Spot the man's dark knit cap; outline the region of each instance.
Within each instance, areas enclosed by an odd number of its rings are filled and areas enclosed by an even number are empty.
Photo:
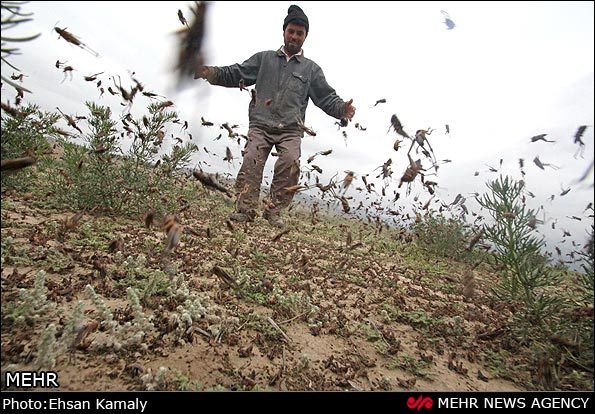
[[[291,5],[288,10],[288,14],[284,21],[283,28],[283,32],[291,21],[292,22],[299,25],[303,25],[305,28],[307,34],[309,30],[309,22],[307,17],[303,11],[299,6],[295,5]]]

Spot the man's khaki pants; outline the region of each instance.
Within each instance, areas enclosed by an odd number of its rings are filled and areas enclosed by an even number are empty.
[[[236,189],[238,196],[237,211],[255,217],[258,206],[259,197],[264,167],[271,150],[275,145],[278,157],[274,167],[274,174],[270,192],[270,201],[267,208],[269,214],[278,214],[292,202],[294,192],[287,192],[285,188],[297,185],[300,173],[299,161],[301,153],[301,133],[297,131],[290,131],[273,134],[252,126],[248,132],[248,140],[243,153],[243,162],[236,180]]]

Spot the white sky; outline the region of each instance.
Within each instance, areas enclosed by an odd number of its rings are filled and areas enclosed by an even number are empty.
[[[550,241],[559,241],[565,228],[582,244],[592,220],[582,214],[588,202],[593,202],[593,174],[581,184],[575,184],[593,158],[594,92],[594,2],[214,2],[209,4],[205,52],[208,65],[228,65],[243,61],[256,52],[276,49],[282,45],[282,24],[290,4],[299,4],[310,19],[310,32],[304,44],[305,55],[320,64],[328,81],[345,101],[353,97],[357,112],[345,140],[330,118],[310,102],[305,123],[319,133],[316,137],[304,137],[302,148],[302,166],[307,157],[320,150],[333,149],[331,157],[318,157],[315,163],[324,170],[322,182],[349,169],[356,172],[356,177],[379,174],[371,171],[392,157],[393,179],[386,196],[390,200],[407,163],[408,141],[398,153],[392,149],[396,134],[387,131],[391,114],[397,114],[408,133],[431,126],[437,130],[429,138],[438,159],[451,159],[453,163],[442,165],[437,177],[429,178],[439,183],[438,197],[450,204],[457,193],[486,192],[485,181],[497,178],[485,164],[498,168],[500,158],[504,159],[502,171],[519,179],[518,158],[524,158],[527,188],[538,196],[529,202],[530,207],[544,206],[546,217],[559,220],[554,231],[549,223],[540,228]],[[247,133],[249,95],[236,89],[216,87],[199,80],[180,92],[175,91],[172,71],[175,61],[176,38],[172,33],[181,27],[176,14],[180,8],[190,20],[189,2],[32,2],[23,6],[23,11],[34,12],[34,21],[5,32],[9,35],[43,33],[39,39],[18,45],[23,53],[10,59],[26,76],[24,85],[35,93],[25,95],[25,102],[33,102],[50,111],[58,106],[66,113],[85,114],[84,100],[92,100],[110,106],[116,114],[121,114],[120,101],[106,92],[101,100],[94,83],[83,82],[82,76],[105,71],[101,77],[107,88],[110,75],[121,74],[124,85],[131,85],[127,72],[131,71],[149,89],[174,101],[181,119],[190,121],[189,131],[201,149],[195,161],[202,161],[205,171],[235,174],[240,164],[240,146],[226,139],[224,130],[200,127],[200,116],[219,124],[226,122],[241,124],[240,133]],[[58,38],[54,25],[67,29],[100,54],[98,58]],[[587,145],[584,159],[573,157],[577,148],[572,139],[578,125],[590,125],[583,139]],[[418,182],[407,199],[402,188],[398,205],[408,205],[417,194],[423,204],[429,197]],[[71,80],[54,66],[56,60],[65,61],[76,69]],[[536,156],[561,168],[540,170],[531,161]],[[232,167],[221,161],[227,145],[237,158]],[[557,143],[530,142],[530,137],[544,132]],[[451,31],[446,28],[441,10],[447,11],[457,26]],[[14,100],[14,90],[3,84],[2,101]],[[132,113],[138,114],[148,100],[135,102]],[[367,127],[367,132],[354,129],[355,121]],[[275,158],[271,157],[264,175],[268,176]],[[571,185],[573,190],[562,198],[559,193]],[[3,64],[2,71],[6,77],[14,72]],[[451,135],[444,135],[444,124],[450,124]],[[585,218],[580,222],[565,217],[573,215]],[[219,156],[205,155],[203,146]],[[382,97],[388,103],[371,106]],[[223,131],[224,137],[217,142],[212,140]],[[178,126],[169,132],[181,136]],[[353,187],[347,195],[358,196]]]

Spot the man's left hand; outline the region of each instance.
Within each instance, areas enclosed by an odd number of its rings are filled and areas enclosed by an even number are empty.
[[[345,103],[344,110],[344,118],[346,118],[351,121],[353,117],[355,114],[356,108],[352,105],[353,101],[353,99],[351,99]]]

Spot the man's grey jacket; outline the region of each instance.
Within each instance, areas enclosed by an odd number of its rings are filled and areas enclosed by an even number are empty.
[[[340,119],[344,114],[344,102],[327,82],[322,70],[316,63],[302,55],[292,57],[288,62],[284,53],[280,49],[276,51],[265,51],[257,53],[241,64],[221,67],[210,67],[212,71],[207,78],[210,84],[228,87],[238,87],[242,79],[245,86],[251,86],[255,84],[256,93],[249,105],[249,127],[258,127],[270,132],[293,130],[299,131],[303,134],[302,130],[299,126],[299,122],[304,122],[307,105],[309,99],[326,113],[335,118]]]

